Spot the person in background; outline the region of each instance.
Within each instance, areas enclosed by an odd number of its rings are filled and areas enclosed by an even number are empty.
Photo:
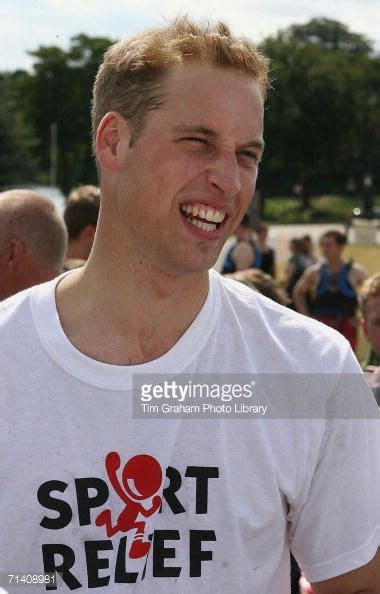
[[[270,247],[267,243],[268,233],[268,226],[262,223],[256,228],[257,246],[260,251],[262,255],[261,263],[260,268],[263,272],[269,274],[274,278],[275,276],[275,253],[274,249]]]
[[[62,267],[67,245],[67,234],[64,222],[53,202],[46,197],[32,190],[20,189],[15,189],[0,193],[0,301],[20,291],[35,285],[52,279],[62,272]]]
[[[72,190],[69,195],[64,212],[64,219],[68,230],[69,242],[64,268],[66,270],[78,267],[84,264],[88,257],[92,248],[99,214],[100,204],[100,189],[93,185],[83,185]]]
[[[240,270],[244,270],[250,268],[260,269],[262,262],[262,254],[252,237],[252,229],[250,225],[249,215],[245,214],[236,230],[235,229],[236,242],[228,251],[223,265],[222,274],[229,274]]]
[[[362,324],[363,330],[370,347],[368,354],[362,365],[363,369],[380,366],[380,272],[365,280],[361,288],[359,296],[362,319]]]
[[[265,296],[282,305],[288,306],[290,301],[287,295],[280,285],[275,281],[271,275],[265,273],[261,270],[257,269],[247,269],[245,270],[239,271],[225,276],[237,281],[257,291]]]
[[[301,313],[315,318],[329,326],[334,328],[344,335],[350,343],[353,350],[356,350],[357,342],[358,318],[357,319],[358,299],[357,294],[360,286],[368,276],[367,271],[360,265],[352,261],[343,260],[343,251],[346,244],[346,236],[338,231],[332,230],[323,234],[320,241],[320,245],[324,261],[318,262],[307,269],[295,286],[293,292],[293,301],[297,310]]]
[[[359,297],[362,316],[362,324],[363,330],[370,347],[367,355],[362,363],[362,367],[365,373],[377,401],[380,407],[380,272],[365,280],[361,289]]]
[[[314,253],[313,241],[310,235],[306,234],[301,238],[301,242],[302,246],[301,248],[304,262],[306,268],[310,266],[315,263],[316,263],[317,259]]]
[[[302,242],[299,238],[292,238],[289,242],[289,250],[291,254],[288,260],[285,271],[284,287],[292,304],[293,289],[305,270],[306,266],[303,255]]]

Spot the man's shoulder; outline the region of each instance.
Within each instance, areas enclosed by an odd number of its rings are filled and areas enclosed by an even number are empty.
[[[318,365],[320,369],[326,368],[326,372],[335,363],[339,366],[345,358],[349,350],[348,342],[340,333],[318,321],[294,311],[274,301],[234,280],[221,277],[217,280],[221,285],[224,298],[234,312],[235,316],[244,332],[249,335],[249,340],[253,346],[258,344],[268,352],[272,349],[273,357],[278,356],[279,369],[281,367],[280,360],[286,361],[291,359],[296,367],[299,361],[299,372],[315,369],[314,363]]]
[[[359,282],[361,282],[365,280],[369,275],[367,270],[364,266],[354,261],[352,261],[347,263],[348,269],[349,269],[349,273],[353,278]]]

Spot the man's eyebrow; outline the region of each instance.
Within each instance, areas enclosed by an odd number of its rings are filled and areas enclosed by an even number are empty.
[[[188,125],[184,126],[177,126],[173,127],[174,132],[189,133],[200,133],[204,135],[215,139],[219,137],[219,133],[214,130],[200,125]],[[259,140],[254,139],[243,144],[241,148],[245,148],[252,147],[260,149],[262,151],[264,151],[265,144],[263,140],[259,139]]]
[[[243,148],[248,148],[250,147],[257,148],[263,152],[265,147],[265,143],[264,140],[260,140],[262,139],[258,140],[253,140],[249,141],[243,145]]]
[[[185,126],[177,126],[173,127],[173,130],[177,132],[186,132],[184,133],[196,132],[215,138],[219,136],[219,135],[215,130],[199,125],[187,125]]]

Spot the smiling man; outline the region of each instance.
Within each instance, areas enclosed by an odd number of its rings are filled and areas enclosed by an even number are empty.
[[[101,208],[93,249],[85,266],[6,303],[1,314],[4,380],[0,390],[3,421],[13,428],[1,430],[1,496],[0,571],[14,575],[59,571],[58,583],[46,582],[39,589],[121,592],[189,594],[199,592],[289,594],[289,552],[291,548],[317,594],[376,594],[378,581],[379,438],[376,418],[289,420],[300,401],[283,380],[301,372],[307,381],[304,395],[328,408],[334,398],[356,396],[369,403],[372,396],[346,341],[334,331],[293,312],[210,270],[227,238],[239,224],[253,195],[263,146],[263,103],[267,86],[267,60],[248,42],[233,38],[225,25],[199,27],[185,18],[113,45],[106,53],[95,82],[93,104],[94,147],[100,178]],[[265,405],[270,396],[259,373],[266,373],[275,394],[280,386],[291,406],[268,419],[223,417],[192,419],[156,417],[152,399],[182,397],[209,373],[223,385],[223,411],[237,395],[253,399],[256,385]],[[136,378],[143,378],[144,404],[153,415],[135,414]]]

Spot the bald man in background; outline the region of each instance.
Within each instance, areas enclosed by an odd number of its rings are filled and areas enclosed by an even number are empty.
[[[67,233],[63,219],[51,200],[34,191],[16,189],[0,193],[0,301],[22,290],[32,286],[52,279],[62,271],[62,267],[67,247]]]

